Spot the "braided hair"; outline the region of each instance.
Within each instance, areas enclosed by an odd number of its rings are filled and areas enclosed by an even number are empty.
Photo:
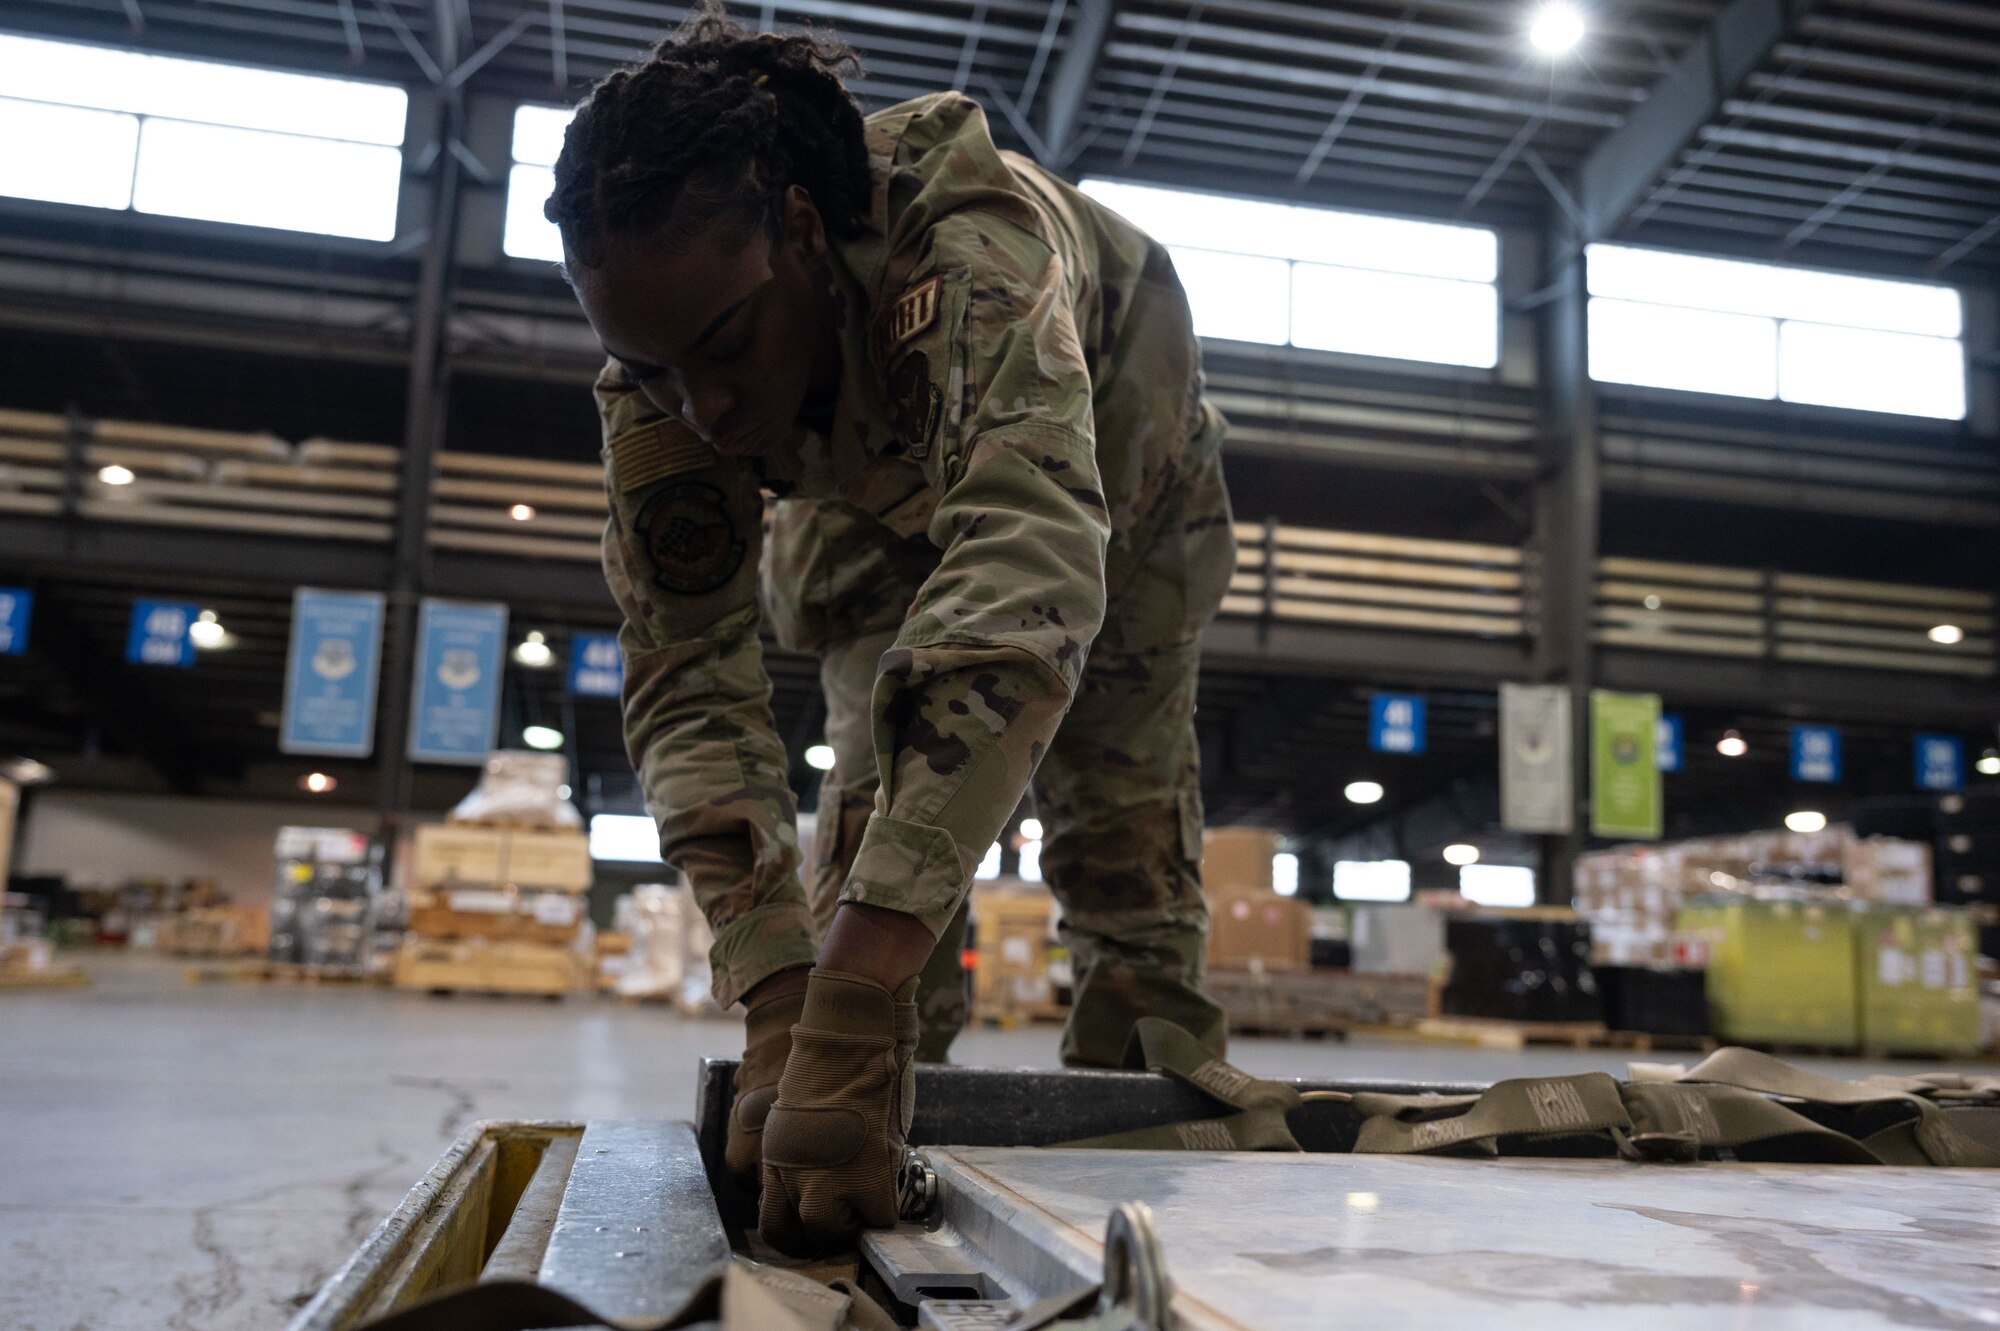
[[[825,34],[756,34],[727,17],[719,0],[702,0],[682,27],[658,43],[643,63],[616,71],[597,83],[567,128],[544,215],[559,227],[571,260],[596,267],[608,240],[660,234],[669,244],[683,244],[718,219],[732,214],[746,238],[761,224],[776,235],[779,202],[793,183],[805,188],[830,234],[850,237],[861,227],[870,207],[871,181],[861,113],[843,82],[860,67],[852,48]]]

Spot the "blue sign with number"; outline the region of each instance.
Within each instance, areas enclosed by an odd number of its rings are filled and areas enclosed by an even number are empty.
[[[338,592],[299,588],[295,593],[279,749],[289,754],[367,757],[372,751],[380,648],[386,597],[374,592]]]
[[[1791,728],[1791,775],[1793,780],[1804,783],[1839,783],[1842,778],[1842,749],[1840,732],[1836,727],[1796,725]]]
[[[1426,746],[1426,701],[1422,696],[1378,694],[1371,699],[1370,746],[1374,752],[1414,755],[1424,753]]]
[[[1914,741],[1916,783],[1920,789],[1928,791],[1957,791],[1964,785],[1964,751],[1962,742],[1958,737],[1932,734],[1918,734]]]
[[[479,766],[494,746],[499,716],[502,671],[508,615],[505,605],[465,603],[426,598],[420,608],[409,751],[411,760]]]
[[[0,655],[23,655],[27,648],[33,598],[32,591],[24,588],[0,587]]]
[[[1676,773],[1681,771],[1683,766],[1683,729],[1682,718],[1677,715],[1663,715],[1656,724],[1655,745],[1655,764],[1658,770],[1664,773]]]
[[[128,634],[126,658],[129,663],[173,667],[192,667],[195,653],[189,631],[198,614],[198,606],[191,604],[140,600],[134,602]]]
[[[600,634],[576,634],[571,639],[570,654],[569,689],[573,696],[617,698],[621,695],[623,678],[621,650],[616,635]]]

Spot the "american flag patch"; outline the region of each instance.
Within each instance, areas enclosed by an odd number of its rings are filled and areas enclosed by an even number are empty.
[[[618,436],[610,442],[611,466],[616,487],[621,492],[629,492],[673,476],[713,465],[718,457],[714,450],[690,430],[666,421],[654,421]]]
[[[895,305],[889,327],[888,350],[893,351],[932,325],[938,317],[943,278],[940,274],[903,293]]]

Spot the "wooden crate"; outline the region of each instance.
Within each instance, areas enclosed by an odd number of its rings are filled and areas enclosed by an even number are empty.
[[[408,933],[427,939],[483,939],[569,946],[577,940],[585,917],[582,899],[564,894],[536,894],[531,896],[500,890],[470,892],[457,890],[441,892],[416,892],[411,894]],[[471,898],[481,898],[480,905],[499,908],[465,909]]]
[[[524,994],[558,997],[579,988],[584,976],[584,965],[574,949],[537,943],[481,940],[440,940],[406,937],[398,953],[394,981],[398,988],[435,992],[470,992]]]

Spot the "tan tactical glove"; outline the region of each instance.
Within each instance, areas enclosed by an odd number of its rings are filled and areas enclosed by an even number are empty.
[[[754,1194],[761,1183],[761,1142],[767,1116],[778,1095],[778,1084],[791,1049],[793,1025],[802,1017],[806,994],[801,990],[763,1001],[748,1010],[745,1022],[745,1051],[734,1078],[734,1100],[728,1121],[725,1149],[726,1166],[739,1185]]]
[[[850,974],[812,970],[800,1022],[793,1028],[791,1050],[764,1133],[760,1231],[774,1247],[796,1256],[847,1247],[861,1227],[890,1228],[897,1222],[896,1179],[914,1104],[913,1053],[918,1034],[914,977],[893,994],[874,982]]]

